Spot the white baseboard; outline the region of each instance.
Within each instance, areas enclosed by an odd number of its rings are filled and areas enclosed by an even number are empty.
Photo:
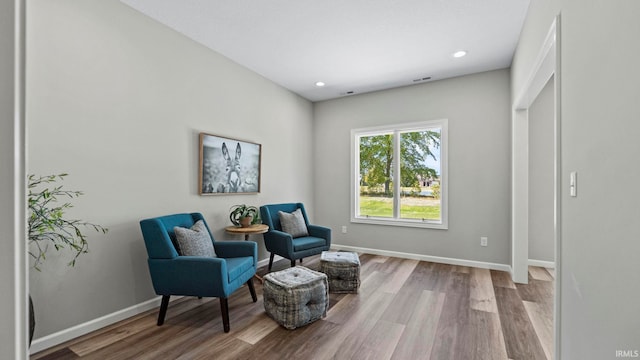
[[[331,249],[350,251],[369,254],[386,256],[409,259],[425,261],[461,266],[465,266],[488,269],[503,271],[511,273],[511,265],[492,263],[452,258],[450,258],[408,253],[366,248],[348,246],[336,244],[332,244]]]
[[[265,258],[267,259],[259,260],[257,263],[257,267],[260,268],[260,267],[268,265],[269,259],[270,258]]]
[[[550,268],[555,269],[555,262],[547,261],[535,260],[529,259],[528,261],[528,265],[531,266],[542,267],[546,268]]]
[[[269,262],[269,257],[266,258],[261,260],[260,259],[257,263],[257,267],[259,268],[264,266],[268,266]],[[282,259],[286,259],[278,255],[275,255],[274,258],[274,263]]]
[[[43,337],[39,338],[33,340],[30,349],[30,353],[33,354],[60,344],[99,329],[160,306],[161,297],[157,297],[144,302],[115,312],[101,317]],[[176,300],[181,297],[172,297],[171,301]]]

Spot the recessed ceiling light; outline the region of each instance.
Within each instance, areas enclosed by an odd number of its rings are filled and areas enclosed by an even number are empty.
[[[465,56],[467,55],[467,51],[464,50],[460,50],[453,53],[452,56],[456,58],[460,58]]]
[[[322,87],[325,86],[325,83],[321,81],[319,81],[314,84],[318,87]]]

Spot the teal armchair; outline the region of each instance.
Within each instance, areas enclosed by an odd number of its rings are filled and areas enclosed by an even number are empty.
[[[268,269],[271,271],[275,254],[291,260],[291,267],[295,266],[295,261],[310,256],[319,254],[323,251],[328,251],[331,244],[331,229],[326,227],[308,224],[309,222],[306,211],[302,203],[286,203],[282,204],[277,204],[265,205],[260,207],[262,222],[269,226],[269,231],[263,235],[266,248],[271,254]],[[295,238],[282,230],[279,214],[279,210],[287,213],[291,213],[297,209],[301,210],[309,235]]]
[[[252,279],[255,274],[257,265],[257,246],[255,242],[233,241],[215,241],[201,213],[182,213],[141,220],[140,225],[148,254],[148,264],[154,289],[157,294],[162,296],[162,300],[157,323],[158,327],[163,324],[171,295],[184,296],[211,297],[219,297],[224,331],[229,333],[230,327],[229,323],[228,296],[246,283],[254,303],[257,299]],[[217,257],[189,256],[180,256],[177,251],[174,227],[191,228],[199,219],[203,221],[211,237]]]

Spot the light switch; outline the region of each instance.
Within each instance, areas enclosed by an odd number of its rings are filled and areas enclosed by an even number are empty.
[[[575,171],[570,173],[570,196],[573,197],[577,197],[577,174]]]

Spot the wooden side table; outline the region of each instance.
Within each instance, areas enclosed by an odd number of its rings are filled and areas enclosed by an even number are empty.
[[[225,232],[232,234],[240,234],[244,235],[244,240],[247,241],[249,240],[249,236],[253,234],[262,234],[267,232],[269,228],[267,224],[255,224],[248,227],[229,226],[225,228]],[[263,279],[256,274],[254,275],[262,284]]]
[[[257,224],[247,227],[229,226],[225,228],[225,232],[232,234],[244,234],[244,241],[249,240],[249,235],[254,234],[262,234],[267,232],[269,228],[266,224]]]

